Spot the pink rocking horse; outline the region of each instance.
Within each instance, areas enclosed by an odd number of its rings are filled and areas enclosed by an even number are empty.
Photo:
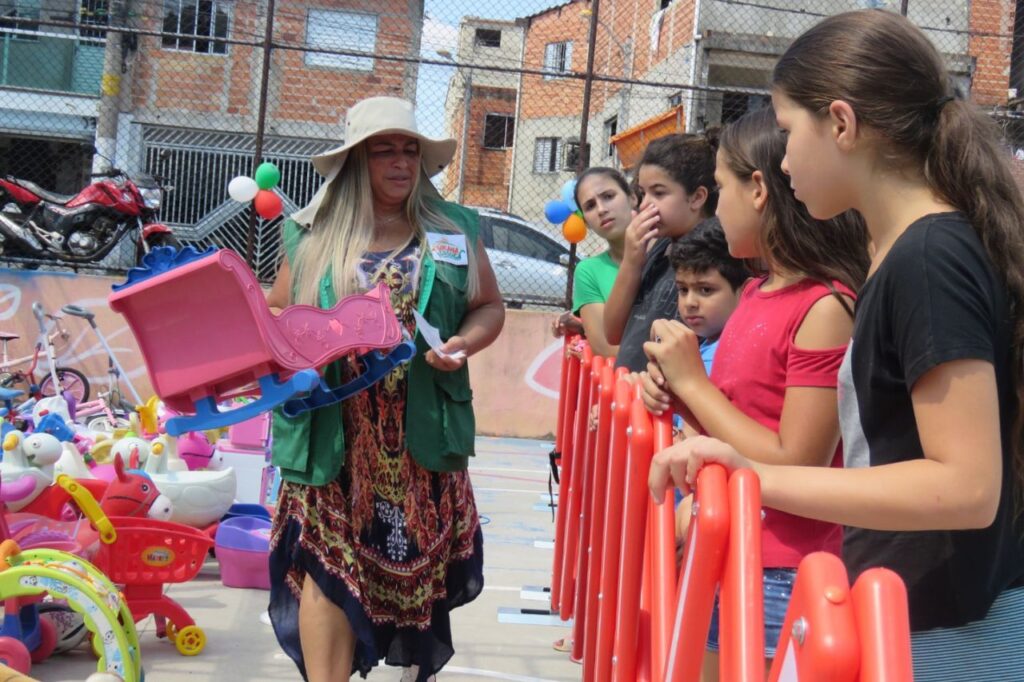
[[[215,428],[247,420],[300,394],[310,392],[310,396],[287,403],[285,413],[296,413],[342,400],[386,375],[394,367],[411,359],[416,350],[392,311],[387,288],[382,284],[368,294],[347,297],[328,311],[305,305],[292,305],[276,316],[269,309],[257,279],[238,253],[224,249],[200,253],[188,246],[181,251],[161,246],[145,256],[142,268],[132,268],[125,283],[116,286],[108,301],[112,309],[124,316],[140,347],[155,392],[169,408],[185,415],[168,420],[165,430],[172,435]],[[366,371],[347,386],[333,388],[326,386],[316,370],[356,349],[376,350],[361,356]],[[223,412],[216,405],[234,397],[259,394],[258,400]],[[394,348],[386,357],[378,350]]]

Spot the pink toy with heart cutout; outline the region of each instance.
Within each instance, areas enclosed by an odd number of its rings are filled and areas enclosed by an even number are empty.
[[[117,286],[108,300],[112,309],[123,315],[137,340],[155,392],[170,409],[189,416],[168,420],[167,431],[173,435],[223,426],[248,419],[314,387],[329,394],[315,370],[357,349],[387,349],[403,344],[403,331],[391,307],[389,292],[383,283],[367,294],[346,297],[329,311],[306,305],[289,306],[278,315],[271,313],[256,277],[237,253],[224,249],[199,253],[187,247],[180,252],[161,246],[146,256],[145,267],[131,270],[127,283]],[[259,394],[258,401],[226,411],[217,410],[217,404],[233,397]]]

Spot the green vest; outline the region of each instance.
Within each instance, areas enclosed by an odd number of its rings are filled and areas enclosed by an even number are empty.
[[[417,353],[409,363],[405,412],[406,447],[419,465],[432,472],[448,472],[466,470],[469,456],[474,456],[475,421],[467,364],[452,372],[439,372],[425,363],[425,353],[430,349],[418,331],[415,337]],[[343,402],[288,418],[278,409],[274,411],[272,423],[273,448],[272,463],[280,468],[284,480],[309,485],[324,485],[337,477],[345,460],[345,439],[342,421]],[[468,307],[467,286],[467,267],[435,261],[425,248],[420,274],[418,310],[446,339],[456,334]],[[443,201],[437,208],[467,236],[467,249],[476,250],[479,217],[477,212]],[[289,219],[284,225],[284,241],[290,264],[305,230]],[[321,284],[320,308],[328,309],[337,303],[329,276],[325,276]],[[335,361],[325,369],[324,378],[332,388],[341,384],[341,361]]]

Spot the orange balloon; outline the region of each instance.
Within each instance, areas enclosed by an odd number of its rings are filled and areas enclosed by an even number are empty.
[[[580,242],[586,237],[587,231],[586,225],[583,219],[578,215],[574,213],[563,223],[563,236],[570,244],[576,244]]]

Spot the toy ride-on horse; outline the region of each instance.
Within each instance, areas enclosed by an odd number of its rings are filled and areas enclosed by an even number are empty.
[[[202,254],[188,246],[179,252],[171,247],[158,247],[144,257],[142,267],[130,269],[126,283],[116,285],[109,299],[110,308],[124,316],[139,345],[155,392],[169,408],[185,415],[168,420],[165,430],[172,435],[221,427],[249,419],[307,391],[309,404],[299,404],[298,411],[341,401],[383,377],[396,366],[410,360],[416,351],[412,341],[407,339],[391,307],[387,287],[382,284],[367,294],[346,297],[328,311],[305,305],[292,305],[275,316],[269,309],[257,279],[241,257],[233,251],[210,249]],[[366,372],[342,387],[328,387],[315,370],[357,349],[373,351],[360,356]],[[259,394],[258,399],[233,409],[220,411],[217,404],[238,396]],[[384,349],[393,349],[388,355],[379,352]]]

